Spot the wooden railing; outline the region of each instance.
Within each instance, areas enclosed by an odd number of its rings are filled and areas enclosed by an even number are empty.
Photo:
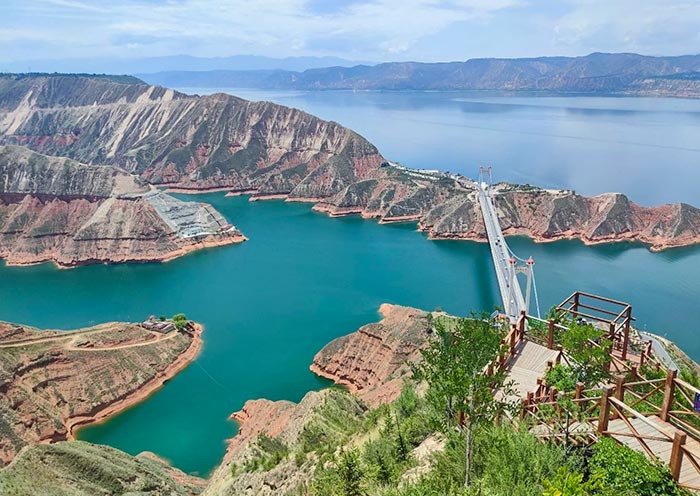
[[[585,391],[583,383],[578,383],[574,392],[562,393],[540,381],[536,390],[528,394],[523,401],[520,417],[534,426],[533,433],[538,436],[559,441],[564,439],[575,444],[588,441],[594,441],[601,436],[611,437],[622,443],[625,438],[633,438],[650,458],[656,458],[659,452],[668,450],[654,450],[651,443],[667,443],[671,445],[668,463],[672,476],[681,486],[700,491],[700,485],[681,480],[681,468],[690,466],[690,473],[696,473],[700,478],[700,451],[690,449],[686,444],[689,437],[700,442],[700,413],[695,410],[695,394],[700,395],[700,389],[678,378],[675,370],[668,370],[666,377],[655,379],[640,379],[633,374],[616,376],[614,384]],[[624,428],[620,430],[610,430],[610,421],[620,420]],[[635,422],[651,427],[652,433],[641,433]],[[650,417],[657,417],[658,421],[652,421]]]
[[[511,324],[509,331],[501,342],[500,350],[495,360],[486,367],[485,372],[489,376],[494,374],[495,372],[503,370],[507,367],[511,360],[516,354],[521,344],[525,339],[527,316],[523,313],[518,319],[515,324]]]

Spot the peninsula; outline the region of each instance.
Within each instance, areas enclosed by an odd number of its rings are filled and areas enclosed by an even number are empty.
[[[0,437],[0,465],[8,464],[26,445],[75,439],[76,428],[103,420],[143,400],[190,363],[198,354],[202,345],[202,326],[181,320],[174,322],[148,324],[110,323],[73,331],[44,331],[9,323],[0,323]]]
[[[50,261],[63,268],[92,263],[166,261],[200,248],[242,242],[246,238],[210,205],[179,200],[162,192],[135,176],[111,166],[90,166],[70,159],[46,156],[19,146],[0,146],[0,255],[10,265],[26,265]]]

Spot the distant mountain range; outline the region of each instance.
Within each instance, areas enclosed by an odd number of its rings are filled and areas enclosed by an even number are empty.
[[[614,54],[594,53],[583,57],[547,57],[512,59],[471,59],[464,62],[431,63],[401,62],[345,67],[338,66],[308,69],[303,71],[271,70],[167,71],[149,74],[141,73],[136,75],[148,83],[172,87],[240,87],[264,89],[329,90],[481,90],[604,93],[696,97],[700,97],[700,55],[656,57],[627,53]]]
[[[8,62],[0,62],[0,72],[88,73],[130,74],[141,73],[151,73],[165,71],[191,71],[234,70],[238,71],[261,70],[303,71],[308,69],[332,66],[349,67],[366,62],[348,60],[336,57],[298,57],[278,58],[250,55],[238,55],[226,57],[198,57],[186,55],[175,55],[158,57],[117,59],[104,57],[98,58],[64,59],[50,59]]]

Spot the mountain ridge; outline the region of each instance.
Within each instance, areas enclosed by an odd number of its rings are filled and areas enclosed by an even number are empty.
[[[422,62],[392,62],[373,65],[340,66],[310,69],[303,71],[229,71],[223,70],[204,72],[170,71],[150,74],[140,73],[136,75],[151,84],[198,87],[213,86],[246,87],[262,89],[319,90],[461,90],[535,91],[546,92],[646,94],[652,95],[700,97],[700,90],[697,75],[700,71],[700,55],[657,57],[628,53],[597,53],[576,57],[486,58],[477,58],[461,61],[428,63]],[[684,87],[681,82],[692,81],[691,87]]]

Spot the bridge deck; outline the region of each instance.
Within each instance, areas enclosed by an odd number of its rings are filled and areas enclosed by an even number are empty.
[[[518,280],[512,272],[513,268],[510,263],[511,255],[499,224],[496,208],[487,185],[483,184],[477,184],[479,202],[483,216],[497,278],[505,313],[512,318],[517,317],[521,310],[526,310],[523,295]]]

